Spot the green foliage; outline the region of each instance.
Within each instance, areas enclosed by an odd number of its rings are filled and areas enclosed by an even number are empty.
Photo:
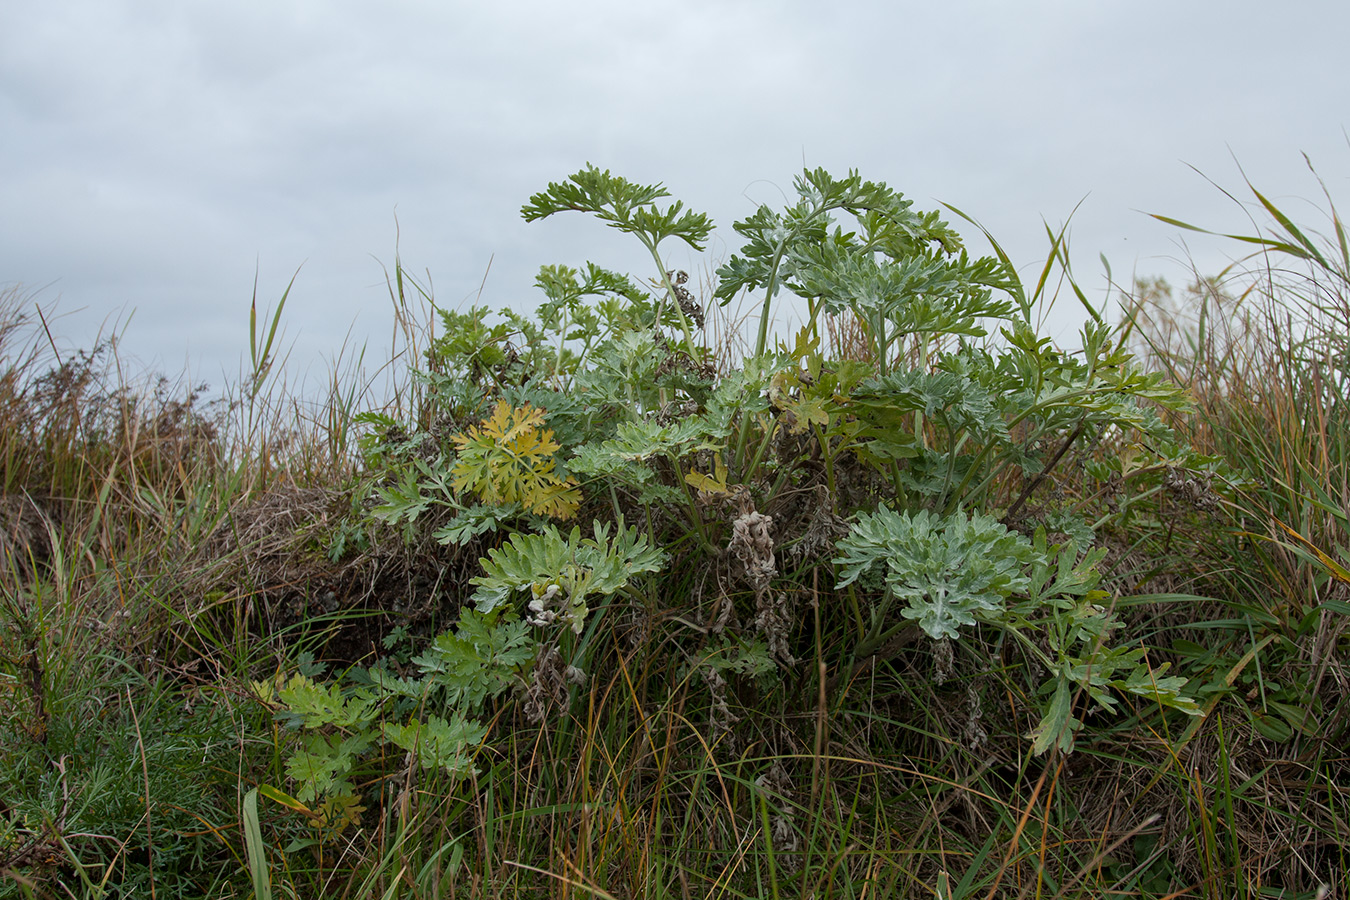
[[[633,575],[661,571],[667,557],[634,528],[619,527],[611,541],[609,525],[596,522],[592,538],[582,538],[580,528],[575,526],[565,540],[552,526],[537,534],[514,533],[503,547],[490,550],[488,559],[480,560],[485,573],[471,580],[478,586],[472,598],[481,612],[488,612],[509,603],[520,590],[530,593],[529,608],[535,621],[542,624],[559,620],[580,635],[589,612],[588,599],[594,596],[608,596],[626,589]]]
[[[406,440],[389,456],[381,444],[366,453],[368,462],[375,464],[377,476],[369,479],[369,489],[379,500],[369,510],[369,517],[399,528],[410,543],[428,512],[449,510],[449,517],[441,513],[431,536],[441,544],[463,546],[506,525],[540,516],[571,518],[582,499],[574,478],[559,475],[555,455],[560,448],[551,430],[544,427],[544,411],[527,404],[517,409],[500,400],[491,416],[463,432],[451,435],[450,444],[432,462],[411,452],[420,442]],[[343,524],[330,543],[329,554],[346,544],[337,542],[355,527]],[[397,426],[383,422],[385,428],[397,430]]]
[[[525,510],[517,503],[487,506],[480,504],[458,509],[450,519],[433,533],[433,537],[441,544],[464,546],[482,535],[498,531],[514,520],[520,519]]]
[[[754,679],[764,679],[777,674],[778,667],[765,642],[758,639],[747,640],[723,637],[708,648],[710,652],[704,664],[717,671],[726,672],[744,676]]]
[[[461,383],[479,387],[494,376],[500,377],[512,361],[512,349],[508,343],[512,333],[509,323],[487,324],[492,311],[485,307],[473,306],[464,311],[438,310],[442,321],[442,335],[426,352],[429,377],[441,388]],[[477,411],[471,407],[455,411],[471,414]]]
[[[303,802],[322,800],[335,796],[353,798],[355,789],[348,778],[358,758],[369,750],[373,743],[373,733],[364,730],[353,735],[346,736],[315,734],[308,735],[301,746],[286,763],[286,773],[301,785],[296,795]],[[324,724],[321,720],[311,727],[320,727]]]
[[[1024,590],[1030,581],[1021,569],[1039,559],[1028,541],[988,516],[956,514],[941,519],[925,511],[912,516],[881,507],[874,513],[862,513],[838,547],[843,555],[834,561],[840,566],[839,588],[878,568],[883,568],[887,599],[896,599],[907,603],[900,615],[915,621],[934,639],[957,639],[959,626],[1001,619],[1008,595]]]
[[[589,212],[618,229],[655,246],[668,237],[680,238],[699,251],[714,227],[705,215],[683,211],[683,204],[677,201],[662,212],[655,202],[670,195],[661,185],[639,185],[589,165],[562,183],[550,183],[546,191],[534,194],[520,212],[527,223],[565,211]]]
[[[539,649],[526,623],[499,612],[480,613],[465,608],[454,631],[440,634],[424,652],[410,660],[419,676],[401,678],[378,666],[323,686],[305,674],[293,674],[279,689],[260,682],[253,686],[262,697],[279,704],[277,718],[305,732],[286,764],[285,773],[298,783],[295,799],[328,839],[335,839],[346,827],[360,823],[357,770],[370,763],[367,755],[387,744],[414,754],[420,766],[459,779],[474,773],[472,761],[489,728],[470,717],[481,713],[486,702],[523,683],[522,671],[532,663]]]
[[[591,213],[620,231],[633,235],[646,247],[656,263],[666,302],[658,316],[660,322],[675,320],[683,331],[686,349],[693,351],[694,341],[689,319],[671,274],[663,264],[658,251],[661,242],[672,237],[682,240],[695,250],[701,250],[713,227],[706,215],[685,210],[679,200],[662,210],[655,202],[670,195],[661,185],[639,185],[589,165],[562,183],[550,183],[546,191],[533,195],[521,211],[524,221],[531,222],[565,211],[577,211]]]
[[[396,526],[402,524],[409,527],[429,509],[435,505],[458,505],[453,491],[448,484],[443,461],[434,466],[416,458],[410,464],[393,470],[389,483],[375,487],[375,492],[381,502],[372,508],[371,515],[375,518]]]
[[[592,351],[618,336],[647,330],[658,323],[658,313],[644,292],[627,277],[587,263],[583,273],[565,266],[542,266],[535,284],[546,297],[534,313],[539,324],[540,342],[555,335],[553,375],[560,389],[567,390],[574,374],[585,370],[592,360]],[[536,378],[550,373],[535,366],[531,374]],[[598,298],[588,304],[589,297]]]
[[[992,514],[1009,483],[1023,482],[1016,499],[1003,500],[1004,521],[1019,519],[1032,497],[1077,446],[1110,434],[1123,437],[1128,450],[1111,458],[1138,460],[1130,472],[1101,473],[1146,495],[1164,468],[1186,462],[1154,408],[1182,409],[1183,395],[1159,376],[1140,372],[1126,342],[1097,316],[1084,327],[1078,356],[1059,351],[1030,327],[1030,303],[1006,256],[971,260],[957,235],[934,213],[920,213],[887,185],[815,170],[797,179],[798,201],[780,214],[764,207],[734,227],[748,242],[719,272],[718,298],[725,304],[743,289],[765,292],[756,352],[710,386],[661,386],[652,367],[658,343],[648,332],[630,331],[591,355],[593,367],[577,371],[574,384],[618,421],[609,435],[577,445],[568,467],[598,484],[623,485],[643,506],[679,507],[702,546],[711,550],[717,540],[699,504],[734,496],[769,505],[800,478],[808,457],[823,460],[829,493],[850,456],[888,480],[897,513],[884,500],[875,512],[860,512],[835,560],[840,590],[868,577],[880,581],[881,597],[866,616],[858,611],[854,659],[875,654],[913,620],[934,639],[953,640],[979,623],[1031,633],[1066,628],[1080,637],[1027,653],[1109,709],[1104,685],[1189,710],[1176,680],[1156,679],[1134,651],[1112,656],[1106,625],[1086,644],[1093,616],[1072,614],[1059,601],[1073,595],[1072,567],[1061,573],[1065,594],[1038,598],[1042,614],[1014,608],[1044,557]],[[632,214],[666,194],[589,169],[533,198],[524,211],[528,221],[568,209],[590,212],[653,248],[665,236],[683,234],[695,246],[705,235],[699,220]],[[475,600],[487,610],[527,587],[536,608],[588,589],[562,578],[571,556],[557,536],[517,535],[488,562]],[[810,319],[790,351],[767,353],[769,305],[783,288],[807,300]],[[841,316],[857,324],[869,364],[823,358],[817,337],[823,318]],[[1062,526],[1086,545],[1109,517],[1094,516],[1086,505],[1037,508],[1041,522]],[[1034,746],[1070,746],[1071,721],[1057,693]],[[768,454],[782,429],[808,442],[796,460]],[[672,405],[683,392],[686,412],[673,420],[651,415]],[[1001,319],[1000,342],[974,345]],[[553,282],[557,296],[577,294],[577,284]],[[569,617],[579,634],[585,603]],[[849,229],[835,225],[835,215],[847,216]],[[1115,677],[1128,664],[1131,676]]]
[[[995,260],[969,261],[961,249],[961,238],[933,213],[916,213],[911,202],[882,183],[864,181],[856,171],[838,180],[822,169],[808,170],[794,182],[800,199],[781,214],[762,205],[753,216],[732,225],[749,242],[718,271],[720,281],[716,295],[725,305],[743,290],[765,290],[756,355],[766,352],[770,304],[784,286],[810,301],[812,323],[821,312],[852,311],[865,331],[884,370],[896,341],[914,332],[984,333],[974,323],[979,316],[1003,316],[1011,307],[990,299],[989,288],[1008,284]],[[829,229],[837,211],[851,214],[858,230]]]
[[[863,382],[854,396],[854,402],[873,414],[876,424],[890,423],[916,412],[942,430],[946,446],[956,445],[966,434],[981,445],[993,441],[1006,442],[1010,440],[1007,423],[993,393],[970,374],[964,358],[957,357],[940,360],[938,366],[948,366],[957,370],[928,372],[907,369]],[[916,435],[900,431],[889,445],[882,436],[871,439],[868,447],[875,452],[895,458],[913,458],[920,449]]]
[[[400,682],[399,691],[410,697],[423,698],[431,687],[443,691],[443,701],[447,706],[477,713],[489,699],[493,699],[520,682],[520,673],[533,661],[538,650],[527,622],[517,620],[513,621],[499,610],[484,613],[465,607],[454,631],[439,634],[423,653],[413,658],[412,662],[423,675],[409,691],[407,682]],[[389,683],[381,677],[380,684]]]
[[[449,721],[429,714],[424,723],[413,717],[407,725],[382,722],[381,733],[385,739],[404,750],[415,754],[423,769],[440,769],[454,777],[464,777],[472,772],[472,750],[480,745],[489,731],[486,726],[467,720],[461,714]]]
[[[1024,596],[1009,606],[1006,625],[1020,643],[1051,675],[1040,687],[1041,696],[1049,696],[1041,721],[1031,734],[1034,753],[1044,753],[1053,746],[1066,753],[1074,749],[1074,734],[1082,728],[1082,721],[1071,713],[1077,696],[1084,693],[1101,711],[1116,712],[1120,700],[1107,689],[1147,699],[1158,706],[1198,716],[1200,711],[1187,678],[1165,675],[1171,663],[1149,667],[1144,647],[1116,646],[1111,639],[1124,625],[1113,612],[1102,605],[1110,596],[1097,587],[1102,579],[1097,567],[1108,551],[1099,549],[1080,556],[1074,543],[1047,547],[1044,532],[1037,532],[1035,547],[1039,558],[1030,566]],[[1044,652],[1038,642],[1026,639],[1029,628],[1038,628],[1049,651]]]
[[[1111,646],[1110,635],[1122,626],[1100,603],[1108,596],[1096,588],[1101,576],[1094,569],[1106,551],[1097,551],[1080,560],[1075,545],[1047,547],[1042,531],[1034,544],[989,517],[959,513],[940,518],[924,511],[912,516],[882,507],[874,513],[862,513],[838,545],[839,587],[861,581],[880,582],[885,595],[872,614],[872,628],[863,642],[865,649],[882,645],[901,628],[885,621],[893,599],[905,602],[900,616],[915,621],[933,640],[960,640],[962,629],[985,623],[1010,633],[1051,675],[1041,688],[1051,696],[1032,735],[1034,753],[1041,754],[1054,747],[1069,753],[1082,722],[1071,714],[1076,691],[1083,691],[1101,710],[1114,711],[1118,702],[1107,689],[1141,696],[1167,707],[1198,715],[1198,704],[1183,692],[1187,678],[1163,676],[1169,665],[1151,668],[1144,662],[1145,649]]]
[[[288,708],[290,714],[304,727],[313,728],[328,726],[341,730],[363,729],[369,725],[377,712],[378,702],[374,695],[364,691],[345,696],[337,684],[323,687],[304,675],[296,673],[276,695]]]

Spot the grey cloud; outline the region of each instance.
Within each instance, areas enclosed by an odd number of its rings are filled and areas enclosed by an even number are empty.
[[[1253,3],[911,3],[697,2],[472,3],[243,2],[226,4],[88,0],[15,7],[0,37],[0,278],[45,285],[82,313],[66,320],[71,340],[82,341],[119,308],[137,308],[123,346],[176,367],[185,347],[208,378],[238,365],[256,266],[263,300],[275,299],[299,266],[287,325],[301,363],[334,353],[354,320],[359,338],[387,333],[382,264],[392,266],[395,244],[413,270],[430,269],[442,303],[472,301],[492,260],[482,300],[491,306],[528,306],[538,264],[593,259],[613,267],[646,265],[620,236],[578,215],[525,226],[516,213],[531,193],[591,162],[638,180],[657,181],[719,223],[713,254],[735,249],[731,223],[762,201],[777,205],[803,163],[885,179],[926,209],[946,200],[979,217],[1028,268],[1044,257],[1043,217],[1055,226],[1086,196],[1073,222],[1081,276],[1100,284],[1096,253],[1106,251],[1118,273],[1165,271],[1179,238],[1138,209],[1236,229],[1235,210],[1183,162],[1234,184],[1231,152],[1274,194],[1314,193],[1297,151],[1309,150],[1336,187],[1346,170],[1335,46],[1350,17],[1342,3],[1310,3],[1277,19]],[[1223,264],[1219,245],[1193,239],[1205,267]]]

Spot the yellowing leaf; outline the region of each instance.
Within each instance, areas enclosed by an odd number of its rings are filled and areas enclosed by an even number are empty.
[[[791,433],[798,434],[805,432],[811,423],[825,428],[829,426],[829,415],[825,407],[825,399],[817,396],[808,396],[796,401],[785,404],[783,408],[792,415],[793,420],[790,426]]]
[[[710,476],[698,472],[692,471],[685,475],[685,481],[702,494],[712,497],[719,497],[726,496],[730,493],[727,485],[727,469],[720,456],[714,456],[714,474]]]
[[[573,478],[562,479],[557,476],[553,456],[560,448],[551,431],[543,427],[544,411],[527,405],[517,409],[500,400],[491,416],[479,425],[452,437],[459,450],[457,460],[451,471],[451,483],[454,490],[475,492],[484,504],[501,505],[519,502],[534,513],[566,519],[574,515],[582,498]]]

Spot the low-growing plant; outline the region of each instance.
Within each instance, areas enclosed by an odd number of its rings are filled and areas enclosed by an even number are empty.
[[[870,629],[858,649],[863,655],[893,639],[910,619],[935,641],[956,641],[979,625],[993,626],[1017,642],[1035,668],[1050,674],[1036,692],[1050,697],[1041,719],[1032,732],[1034,753],[1043,753],[1053,747],[1069,753],[1083,722],[1071,713],[1077,693],[1087,694],[1100,710],[1111,711],[1119,705],[1111,690],[1142,696],[1160,705],[1198,715],[1196,702],[1184,694],[1187,678],[1162,676],[1168,665],[1149,667],[1144,648],[1113,647],[1112,637],[1123,625],[1102,603],[1111,601],[1108,592],[1097,589],[1101,575],[1094,569],[1106,553],[1103,549],[1081,556],[1075,544],[1046,546],[1045,529],[1037,530],[1035,544],[989,517],[957,513],[941,519],[925,511],[911,517],[880,506],[875,513],[862,513],[848,536],[839,542],[841,588],[868,576],[883,581],[883,600],[872,611]],[[903,602],[902,622],[893,624],[888,614],[892,602]],[[951,660],[950,649],[938,654],[938,660]],[[945,680],[951,672],[934,676]]]
[[[386,749],[401,748],[421,767],[458,781],[476,772],[473,761],[490,728],[478,721],[488,704],[510,690],[523,695],[554,691],[558,686],[548,684],[561,642],[570,655],[563,676],[574,683],[583,679],[584,651],[574,640],[587,627],[588,602],[627,591],[634,575],[659,570],[665,557],[633,529],[620,529],[611,539],[608,527],[596,523],[594,537],[582,539],[576,527],[567,539],[549,527],[539,534],[515,534],[509,543],[491,551],[473,598],[476,606],[461,609],[455,629],[439,634],[422,653],[411,658],[404,674],[395,674],[384,664],[349,672],[325,685],[316,680],[317,670],[253,685],[262,700],[276,705],[278,720],[304,732],[299,747],[287,758],[286,773],[298,785],[293,796],[269,785],[264,794],[305,815],[328,841],[360,822],[363,805],[359,784],[377,783],[397,773],[385,773]],[[514,602],[520,596],[528,598],[522,611]]]

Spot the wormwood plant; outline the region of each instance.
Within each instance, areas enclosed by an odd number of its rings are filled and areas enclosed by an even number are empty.
[[[604,623],[597,597],[645,610],[663,606],[693,630],[676,641],[769,647],[752,674],[757,683],[802,659],[802,623],[789,600],[807,585],[833,586],[838,601],[822,605],[814,643],[828,668],[846,672],[895,653],[904,630],[917,627],[935,643],[940,678],[954,677],[952,645],[977,664],[1010,642],[1040,711],[1031,749],[1070,751],[1083,724],[1079,698],[1110,712],[1123,693],[1187,713],[1197,712],[1181,680],[1147,664],[1143,647],[1118,647],[1110,597],[1098,588],[1096,533],[1159,487],[1167,472],[1199,462],[1175,441],[1153,407],[1181,408],[1176,388],[1139,370],[1124,340],[1093,311],[1076,354],[1065,353],[1035,333],[1030,319],[1047,281],[1025,290],[1005,254],[972,260],[954,230],[882,183],[808,170],[796,181],[798,200],[779,213],[763,206],[733,227],[747,242],[720,270],[716,298],[725,304],[745,290],[763,292],[758,340],[751,356],[713,366],[713,352],[695,339],[703,310],[659,253],[671,237],[700,250],[712,224],[679,204],[659,205],[668,192],[588,167],[532,197],[521,213],[530,222],[573,210],[591,214],[642,243],[655,265],[649,285],[596,267],[544,267],[537,281],[547,300],[536,315],[441,312],[445,331],[427,351],[429,400],[454,427],[405,435],[398,453],[367,442],[369,474],[382,500],[372,515],[413,531],[429,527],[442,543],[485,548],[459,623],[399,676],[379,666],[337,688],[295,678],[277,694],[309,736],[289,767],[304,803],[324,798],[356,808],[352,767],[381,745],[412,751],[421,764],[461,777],[486,732],[475,717],[514,686],[532,720],[541,719],[543,698],[565,703],[565,684],[583,679]],[[713,612],[689,609],[691,598],[632,581],[673,564],[720,571]],[[1106,510],[1088,492],[1047,500],[1059,467],[1075,466],[1075,480],[1092,483],[1082,455],[1108,442],[1118,450],[1097,478],[1114,499]],[[791,343],[769,347],[768,321],[786,293],[805,304],[806,320]],[[750,678],[735,666],[707,669],[717,720],[730,728],[725,678]],[[824,336],[840,322],[852,323],[858,337],[851,353],[826,353]],[[576,516],[595,523],[565,535],[547,520]],[[1052,545],[1050,530],[1072,537]]]
[[[1028,503],[1079,443],[1122,442],[1118,468],[1097,474],[1116,485],[1128,510],[1131,493],[1156,490],[1163,472],[1207,463],[1178,445],[1153,408],[1183,406],[1177,388],[1138,368],[1125,341],[1094,312],[1081,334],[1082,353],[1068,355],[1034,333],[1030,319],[1049,272],[1029,295],[996,242],[997,258],[970,259],[956,234],[934,213],[921,213],[885,184],[814,170],[797,179],[798,201],[780,213],[763,206],[733,227],[748,243],[718,271],[717,298],[727,304],[744,289],[764,292],[755,354],[715,385],[685,385],[635,420],[621,421],[611,439],[582,444],[570,464],[574,471],[628,486],[640,502],[683,505],[694,533],[708,549],[718,544],[699,500],[734,493],[761,510],[805,486],[821,468],[832,503],[840,503],[840,476],[869,468],[889,484],[863,497],[847,536],[839,545],[837,588],[848,589],[866,572],[884,567],[884,587],[868,611],[855,614],[857,658],[877,653],[912,619],[937,640],[958,640],[978,624],[1001,626],[1051,675],[1035,750],[1073,747],[1068,687],[1074,684],[1103,708],[1112,708],[1107,689],[1144,695],[1163,705],[1195,713],[1177,678],[1162,678],[1142,663],[1142,651],[1112,650],[1109,637],[1120,625],[1100,606],[1106,595],[1092,592],[1100,554],[1080,554],[1111,515],[1088,518],[1089,503],[1038,504],[1037,519],[1028,518]],[[568,209],[605,210],[651,192],[589,169],[533,198],[526,218]],[[805,300],[808,316],[794,347],[770,352],[767,338],[773,303],[786,290]],[[863,360],[829,360],[819,350],[823,320],[843,315],[856,324],[862,338]],[[613,228],[637,232],[648,247],[679,231],[672,216],[634,227],[621,216],[601,214]],[[1037,550],[1007,523],[1067,531],[1078,540]],[[771,452],[794,435],[807,437],[794,453]],[[663,413],[678,401],[684,414],[672,421]],[[990,325],[1001,322],[998,341],[987,340]],[[898,623],[893,614],[896,601],[905,602]],[[571,202],[580,189],[588,203]]]
[[[386,659],[372,668],[353,670],[325,685],[315,680],[316,672],[297,672],[281,683],[255,683],[257,694],[277,706],[279,720],[302,732],[299,745],[286,762],[286,773],[299,785],[293,797],[270,785],[264,794],[306,815],[326,839],[359,822],[364,808],[359,787],[382,751],[397,748],[411,755],[420,768],[458,780],[475,771],[473,758],[490,730],[479,719],[487,705],[509,691],[540,694],[539,680],[549,678],[561,644],[568,655],[567,676],[580,680],[586,660],[573,638],[585,629],[590,601],[630,591],[632,576],[661,569],[666,557],[634,529],[619,528],[612,538],[609,526],[595,523],[593,537],[583,539],[576,527],[567,538],[547,525],[541,534],[514,533],[506,545],[490,551],[471,606],[461,610],[456,627],[437,636],[424,651],[410,660],[407,673],[394,673]],[[528,596],[523,611],[510,601]],[[375,781],[379,782],[384,766],[374,765]]]
[[[901,618],[915,621],[934,641],[960,640],[962,629],[989,624],[1010,637],[1050,675],[1038,690],[1050,698],[1033,733],[1033,752],[1042,753],[1054,746],[1069,753],[1083,722],[1071,714],[1075,692],[1082,691],[1102,710],[1115,710],[1117,702],[1108,689],[1141,696],[1161,705],[1196,715],[1200,710],[1194,700],[1181,693],[1187,679],[1163,676],[1168,663],[1151,669],[1144,660],[1145,650],[1110,646],[1109,639],[1123,626],[1103,605],[1109,594],[1096,588],[1101,578],[1094,568],[1106,552],[1101,549],[1080,557],[1075,544],[1047,546],[1044,529],[1038,530],[1034,543],[988,516],[956,514],[939,518],[924,510],[912,516],[881,506],[873,513],[860,513],[849,534],[838,543],[841,588],[866,577],[883,580],[882,601],[873,610],[863,650],[883,645],[905,626],[892,623],[888,615],[892,603],[903,603]]]

